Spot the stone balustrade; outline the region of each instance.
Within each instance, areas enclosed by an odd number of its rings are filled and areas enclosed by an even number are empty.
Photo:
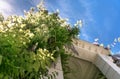
[[[85,60],[92,62],[95,62],[96,58],[96,55],[99,53],[106,55],[107,55],[111,52],[109,50],[104,48],[105,47],[95,45],[85,41],[81,40],[74,39],[73,42],[74,49],[76,50],[78,54],[74,54],[74,56],[79,58]]]
[[[120,69],[117,65],[116,67],[116,63],[115,65],[111,60],[110,57],[102,54],[98,54],[97,57],[95,64],[102,72],[107,78],[108,79],[120,79]]]
[[[105,49],[103,46],[95,45],[86,41],[74,39],[73,42],[76,47],[83,48],[84,50],[88,50],[90,52],[95,52],[105,54],[109,54],[109,49]]]

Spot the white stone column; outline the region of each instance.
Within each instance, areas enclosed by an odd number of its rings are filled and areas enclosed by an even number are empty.
[[[57,61],[56,62],[52,68],[50,68],[49,72],[52,73],[53,72],[57,72],[58,74],[56,77],[56,79],[64,79],[63,74],[62,66],[61,61],[61,57],[58,57]]]

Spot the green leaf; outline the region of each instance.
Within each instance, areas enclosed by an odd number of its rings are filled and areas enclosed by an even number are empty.
[[[5,76],[4,79],[9,79],[9,77],[7,76]]]
[[[0,74],[0,79],[4,78],[3,77],[3,74],[1,72]]]
[[[0,55],[0,66],[2,62],[2,55]]]
[[[40,64],[37,60],[33,65],[34,70],[37,72],[38,72],[40,65]]]

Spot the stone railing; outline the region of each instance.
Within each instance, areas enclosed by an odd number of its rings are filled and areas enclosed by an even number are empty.
[[[56,64],[55,62],[49,70],[49,73],[52,74],[52,72],[57,72],[59,74],[57,74],[55,79],[64,79],[63,74],[62,66],[61,62],[61,58],[59,56],[56,62]],[[47,78],[46,77],[46,79],[47,79]]]
[[[108,54],[109,53],[109,49],[105,49],[105,48],[101,46],[95,45],[86,41],[74,39],[73,41],[75,46],[80,47],[78,48],[83,48],[84,50],[88,50],[90,52],[95,52],[104,54]]]
[[[98,54],[96,60],[95,64],[102,72],[107,78],[108,79],[120,79],[120,69],[117,65],[116,67],[116,64],[115,64],[111,61],[110,57],[102,54]]]
[[[95,45],[85,41],[75,39],[74,38],[73,43],[74,50],[76,50],[78,54],[74,54],[75,56],[81,59],[88,60],[86,61],[94,62],[96,59],[96,55],[99,53],[106,55],[107,55],[111,52],[109,50],[104,48],[105,47]]]

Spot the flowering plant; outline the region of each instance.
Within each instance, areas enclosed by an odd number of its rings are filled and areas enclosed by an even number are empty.
[[[48,73],[49,67],[50,67],[52,62],[54,62],[56,58],[60,55],[61,51],[63,52],[64,49],[63,46],[72,42],[72,38],[74,38],[79,32],[79,31],[78,27],[72,27],[68,24],[67,24],[65,20],[59,17],[57,12],[51,13],[50,13],[42,6],[40,5],[36,8],[38,9],[31,8],[30,11],[26,12],[25,13],[24,17],[18,16],[9,16],[6,20],[2,19],[0,19],[0,78],[5,79],[36,79],[45,77],[52,78],[51,74]]]

